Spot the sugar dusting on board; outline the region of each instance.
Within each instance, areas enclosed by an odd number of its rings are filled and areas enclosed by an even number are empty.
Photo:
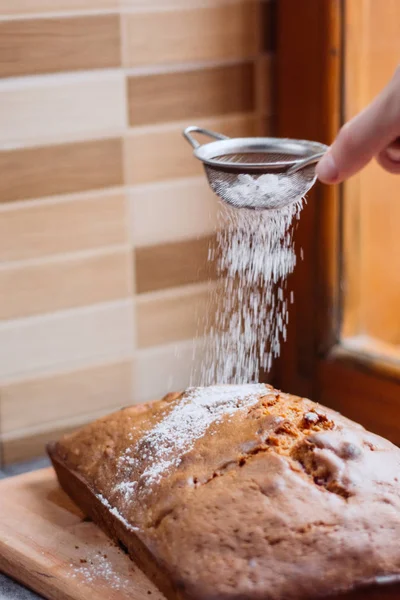
[[[141,491],[145,491],[148,487],[160,482],[162,478],[170,469],[179,465],[183,455],[190,451],[198,439],[202,437],[209,427],[225,418],[250,407],[255,404],[266,390],[264,384],[254,384],[239,386],[215,386],[195,388],[189,388],[181,398],[176,402],[168,413],[134,445],[128,448],[119,460],[120,475],[133,469],[140,474],[137,481],[137,485],[127,486],[123,485],[122,497],[127,501],[134,497]],[[118,491],[120,484],[113,491]]]
[[[128,577],[124,576],[120,571],[115,568],[113,562],[108,555],[98,550],[92,550],[85,553],[85,559],[80,559],[79,564],[70,563],[71,571],[69,576],[72,578],[77,578],[85,583],[98,585],[101,580],[109,587],[116,590],[129,590],[132,586],[132,580]]]

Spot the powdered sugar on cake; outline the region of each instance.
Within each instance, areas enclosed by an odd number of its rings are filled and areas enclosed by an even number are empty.
[[[252,385],[216,386],[193,388],[189,388],[172,409],[159,423],[143,436],[137,444],[132,446],[119,459],[120,474],[125,476],[132,469],[141,472],[137,482],[118,484],[113,491],[122,491],[124,500],[128,501],[133,498],[140,489],[145,490],[155,484],[159,483],[165,473],[180,464],[183,455],[192,449],[196,440],[200,439],[211,425],[242,410],[252,407],[266,391],[264,384],[250,384]]]
[[[108,509],[110,513],[114,515],[125,527],[131,531],[139,531],[139,528],[132,525],[123,517],[117,509],[117,508],[113,507],[108,501],[102,494],[96,494],[96,496],[104,506]],[[125,499],[127,499],[127,497],[125,494]]]
[[[114,491],[121,492],[121,493],[125,500],[127,500],[131,497],[134,492],[136,487],[137,487],[137,482],[135,481],[123,481],[116,486],[115,485]]]

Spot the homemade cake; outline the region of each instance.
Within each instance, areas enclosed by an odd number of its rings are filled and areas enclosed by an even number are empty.
[[[326,598],[400,598],[400,449],[336,413],[309,400],[288,395],[262,384],[244,386],[220,386],[188,389],[184,394],[170,394],[160,401],[149,405],[127,408],[93,423],[49,446],[48,451],[62,487],[78,505],[116,540],[170,599],[217,600],[292,600]]]

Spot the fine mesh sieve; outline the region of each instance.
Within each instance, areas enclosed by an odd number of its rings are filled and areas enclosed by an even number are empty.
[[[194,156],[202,161],[211,189],[225,202],[236,207],[260,210],[281,208],[303,197],[316,182],[315,165],[329,147],[321,143],[302,140],[275,138],[230,138],[224,135],[191,125],[182,133],[194,149]],[[218,140],[201,145],[191,134],[196,133],[208,136]]]

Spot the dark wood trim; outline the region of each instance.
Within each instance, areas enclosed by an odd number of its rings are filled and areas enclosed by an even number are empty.
[[[277,18],[277,134],[281,136],[308,139],[330,144],[340,125],[341,24],[341,0],[304,0],[298,3],[291,0],[279,0]],[[317,184],[308,197],[295,237],[298,257],[298,265],[288,285],[295,291],[295,302],[291,310],[288,340],[278,366],[278,384],[289,391],[303,395],[313,396],[315,362],[318,349],[326,349],[335,341],[336,326],[330,326],[337,321],[338,304],[336,294],[338,274],[336,256],[339,207],[336,189]],[[325,332],[317,339],[317,330]],[[300,261],[300,248],[305,259]],[[324,273],[321,281],[318,273]]]

